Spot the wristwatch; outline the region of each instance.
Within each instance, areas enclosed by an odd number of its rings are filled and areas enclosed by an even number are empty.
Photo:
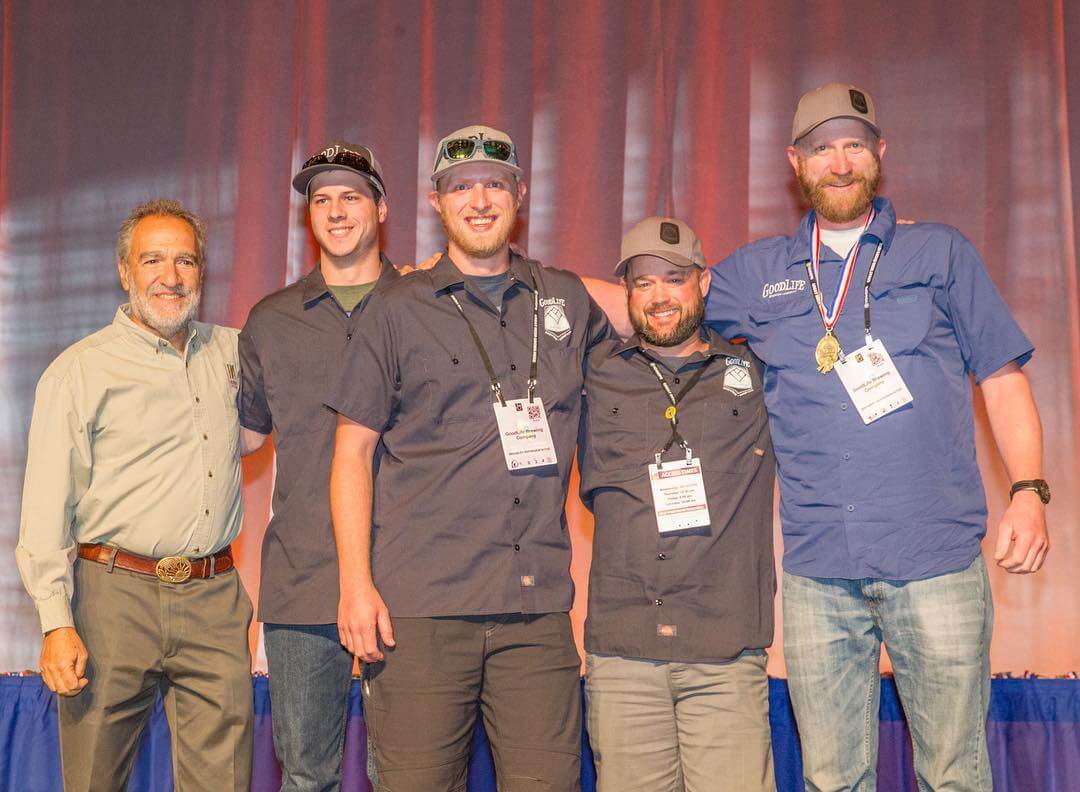
[[[1023,480],[1013,483],[1010,490],[1010,501],[1018,491],[1025,490],[1031,490],[1037,493],[1043,504],[1048,504],[1050,500],[1050,489],[1048,483],[1042,479],[1035,479],[1033,480]]]

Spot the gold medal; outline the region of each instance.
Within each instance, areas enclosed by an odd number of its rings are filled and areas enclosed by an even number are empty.
[[[677,410],[676,405],[670,405],[665,411],[664,416],[666,419],[671,420],[676,416]]]
[[[841,350],[840,344],[831,331],[827,331],[826,333],[818,342],[815,349],[815,358],[818,365],[819,372],[823,373],[827,373],[831,371],[839,359]]]

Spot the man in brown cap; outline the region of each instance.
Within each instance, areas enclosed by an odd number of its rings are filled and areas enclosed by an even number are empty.
[[[625,282],[624,300],[635,333],[628,340],[606,340],[590,352],[585,383],[587,405],[579,445],[582,499],[596,517],[585,636],[588,733],[597,767],[599,792],[651,792],[682,787],[688,792],[764,792],[775,789],[772,765],[765,649],[772,641],[775,580],[772,539],[773,458],[762,392],[760,364],[745,345],[733,345],[702,325],[710,277],[696,234],[675,218],[647,217],[623,237],[622,257],[614,272]]]

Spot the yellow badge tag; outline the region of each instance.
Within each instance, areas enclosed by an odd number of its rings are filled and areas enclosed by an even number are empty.
[[[671,405],[664,411],[664,417],[669,420],[673,420],[676,415],[677,411],[676,405]]]

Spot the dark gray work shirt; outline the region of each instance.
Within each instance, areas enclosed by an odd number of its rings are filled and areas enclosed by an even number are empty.
[[[319,624],[336,622],[338,601],[337,559],[329,508],[329,469],[334,447],[335,415],[323,404],[326,390],[336,380],[345,350],[355,342],[356,327],[374,297],[400,278],[396,270],[384,256],[381,274],[374,288],[348,316],[332,296],[318,266],[299,281],[262,299],[251,311],[238,340],[241,369],[240,422],[245,427],[265,434],[273,431],[277,466],[272,503],[273,514],[263,539],[258,618],[264,622],[292,624]]]
[[[647,467],[671,436],[670,422],[663,415],[670,402],[639,348],[639,339],[608,340],[591,351],[588,359],[581,447],[582,497],[596,518],[584,645],[592,653],[677,662],[721,662],[734,658],[744,650],[767,647],[772,641],[775,583],[772,531],[775,464],[762,394],[760,365],[745,345],[731,345],[713,331],[704,330],[710,351],[688,355],[674,371],[656,352],[643,352],[657,363],[675,396],[709,357],[716,357],[678,406],[679,431],[701,462],[711,523],[709,527],[662,535],[658,531]],[[685,454],[676,444],[663,458],[675,461]]]
[[[566,490],[577,438],[585,358],[588,350],[609,334],[607,321],[576,275],[513,255],[501,311],[444,255],[432,270],[411,273],[383,293],[363,315],[356,338],[345,354],[340,383],[329,393],[328,406],[383,435],[376,457],[372,561],[375,584],[393,615],[406,617],[560,612],[570,609],[574,592],[569,570],[571,549],[564,514]],[[511,472],[506,467],[494,413],[491,383],[466,323],[449,297],[455,294],[483,342],[507,400],[526,397],[532,343],[534,278],[540,293],[537,395],[543,400],[559,464]]]

